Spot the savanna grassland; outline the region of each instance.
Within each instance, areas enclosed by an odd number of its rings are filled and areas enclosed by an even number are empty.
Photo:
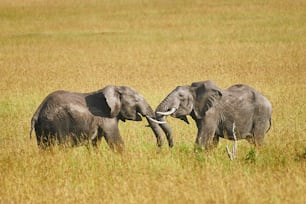
[[[231,0],[184,1],[152,0],[87,1],[1,0],[0,7],[0,203],[306,203],[306,0],[251,0],[247,1]],[[38,151],[35,138],[29,139],[30,120],[37,107],[48,93],[60,89],[81,92],[91,92],[110,84],[131,86],[143,95],[153,108],[176,86],[211,78],[221,89],[237,83],[245,83],[258,89],[271,101],[273,108],[273,125],[265,140],[265,145],[259,150],[254,148],[245,141],[239,141],[237,160],[229,161],[225,149],[226,145],[232,145],[231,141],[221,140],[217,149],[211,152],[194,152],[196,129],[195,124],[188,125],[171,117],[167,119],[172,128],[175,148],[169,149],[165,141],[161,152],[157,152],[155,137],[144,121],[120,123],[120,130],[126,145],[126,151],[123,155],[113,154],[103,140],[97,151],[83,147],[68,149],[55,148],[49,151]]]

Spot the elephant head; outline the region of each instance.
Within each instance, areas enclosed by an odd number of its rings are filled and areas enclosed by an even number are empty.
[[[156,137],[158,146],[162,146],[162,138],[160,128],[158,124],[162,124],[166,122],[164,122],[155,120],[155,114],[153,110],[150,105],[146,102],[145,98],[137,92],[132,88],[124,86],[114,86],[110,85],[101,90],[105,98],[105,100],[109,108],[109,117],[116,117],[121,120],[125,122],[126,120],[141,121],[142,117],[146,117],[150,127],[154,133]]]
[[[158,120],[165,121],[164,117],[169,115],[175,118],[179,118],[189,124],[189,122],[186,116],[189,115],[196,121],[204,117],[205,116],[205,112],[215,105],[219,101],[222,96],[221,89],[216,86],[213,81],[204,81],[200,82],[196,82],[191,84],[191,86],[178,86],[160,103],[156,109],[156,115]],[[169,140],[172,142],[171,132],[167,132],[168,129],[162,127],[166,124],[162,124],[161,126],[166,134],[171,136],[167,136],[168,142]]]

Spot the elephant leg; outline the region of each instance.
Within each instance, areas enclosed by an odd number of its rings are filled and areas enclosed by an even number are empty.
[[[197,121],[197,126],[198,130],[196,139],[195,144],[195,149],[202,149],[201,142],[201,135],[202,123],[198,122]]]
[[[115,152],[119,152],[119,153],[123,152],[125,148],[123,140],[119,134],[117,136],[117,134],[115,135],[105,132],[104,135],[105,138],[107,143],[111,149]]]
[[[103,127],[103,131],[105,139],[110,148],[115,152],[119,152],[120,153],[124,151],[125,149],[124,141],[120,135],[120,134],[118,126],[118,121],[117,123],[116,119],[107,119],[109,120],[105,120],[102,129]]]
[[[206,135],[204,136],[198,137],[196,141],[196,144],[197,148],[201,148],[203,150],[211,150],[216,147],[218,143],[215,143],[214,138],[213,136]]]
[[[173,147],[173,139],[170,127],[167,123],[165,124],[161,124],[160,126],[166,135],[166,136],[168,143],[169,147]],[[160,138],[161,142],[159,143],[162,144],[162,141]],[[162,145],[158,145],[160,146]]]
[[[218,138],[214,139],[215,137],[216,125],[211,122],[212,121],[203,120],[202,124],[200,125],[198,125],[198,132],[196,142],[197,146],[198,145],[202,148],[206,150],[209,150],[213,148],[214,146],[214,144],[218,144]]]
[[[42,128],[40,124],[35,124],[35,131],[37,142],[38,147],[41,149],[46,149],[49,145],[50,147],[50,138],[51,132],[47,129]]]
[[[264,137],[268,122],[267,120],[261,119],[263,120],[258,120],[254,123],[253,136],[253,141],[252,141],[256,148],[257,147],[261,147],[263,145]]]
[[[41,130],[36,133],[38,133],[37,136],[37,143],[39,147],[39,148],[43,149],[47,149],[47,148],[52,146],[54,143],[55,138],[55,134],[47,129],[45,130]]]
[[[213,138],[213,146],[215,149],[218,145],[219,141],[219,136],[215,135]]]
[[[60,128],[57,129],[59,129],[56,134],[56,138],[55,136],[53,140],[53,136],[52,138],[51,136],[52,140],[51,138],[53,144],[58,143],[56,144],[61,145],[63,146],[68,145],[69,142],[71,146],[73,146],[77,144],[76,136],[75,134],[71,135],[73,134],[70,135]]]
[[[255,138],[253,134],[252,135],[248,135],[244,138],[251,144],[254,144],[255,146]]]
[[[215,146],[214,140],[214,136],[215,132],[212,130],[213,131],[209,132],[202,137],[202,145],[206,150],[210,150],[214,148]]]
[[[255,147],[261,147],[263,145],[264,137],[264,133],[259,132],[255,132],[254,135],[254,139],[255,143],[254,141]]]
[[[36,139],[38,147],[42,148],[41,147],[43,134],[41,128],[36,126],[35,129],[35,131]]]
[[[261,147],[263,143],[264,135],[257,132],[254,132],[254,135],[250,135],[246,137],[246,139],[248,142],[256,147]]]
[[[89,135],[88,140],[91,141],[97,138],[98,134],[98,128],[97,128],[93,129],[93,130]]]
[[[103,131],[100,127],[97,129],[98,133],[97,131],[97,135],[92,141],[92,143],[93,147],[97,148],[100,143],[104,133],[103,132]]]

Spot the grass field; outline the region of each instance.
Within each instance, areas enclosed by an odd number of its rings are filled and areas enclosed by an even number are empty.
[[[248,0],[192,1],[148,0],[88,1],[0,0],[0,7],[0,203],[306,203],[306,0]],[[207,79],[214,80],[219,87],[226,88],[235,83],[245,83],[258,89],[271,101],[273,108],[273,127],[266,136],[264,148],[256,150],[245,141],[239,141],[237,160],[229,161],[224,147],[233,143],[222,139],[217,149],[209,153],[194,153],[193,148],[197,130],[194,124],[187,125],[181,121],[169,117],[168,121],[173,131],[175,146],[170,150],[165,143],[161,152],[157,153],[155,137],[144,121],[120,123],[120,130],[126,145],[126,152],[122,156],[113,153],[103,141],[97,152],[83,147],[61,150],[55,148],[51,151],[39,151],[35,139],[29,140],[30,120],[37,107],[48,93],[60,89],[82,92],[95,91],[109,84],[132,86],[143,95],[153,108],[176,86]]]

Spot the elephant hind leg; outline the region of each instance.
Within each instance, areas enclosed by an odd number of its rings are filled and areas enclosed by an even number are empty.
[[[98,147],[99,142],[100,144],[101,139],[103,136],[103,132],[101,128],[99,127],[98,127],[96,136],[92,139],[92,143],[93,147]]]
[[[266,120],[259,120],[254,123],[252,140],[251,144],[252,143],[257,147],[261,147],[263,145],[265,133],[267,127],[268,121]]]
[[[264,134],[260,133],[259,131],[255,131],[254,134],[246,136],[245,139],[251,144],[255,145],[255,147],[259,147],[262,146],[264,137]]]
[[[42,131],[41,134],[37,135],[37,144],[40,149],[46,149],[50,147],[55,144],[55,142],[56,138],[54,134],[50,134],[52,133],[48,131]]]
[[[35,126],[35,133],[37,142],[37,146],[41,149],[46,149],[47,146],[49,146],[48,141],[49,141],[48,137],[49,139],[50,132],[47,130],[43,130],[41,126],[41,125],[36,123]]]
[[[254,136],[255,140],[255,146],[257,147],[261,147],[263,144],[264,138],[264,134],[256,134],[256,132]]]
[[[250,135],[245,136],[245,139],[251,144],[255,145],[255,138],[253,134],[248,134]]]

